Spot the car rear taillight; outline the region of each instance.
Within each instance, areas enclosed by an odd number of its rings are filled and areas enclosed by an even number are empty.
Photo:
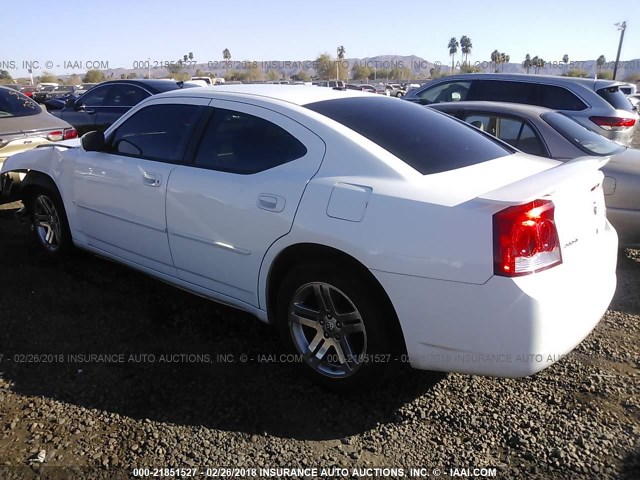
[[[625,128],[634,127],[636,120],[632,118],[612,117],[593,116],[589,117],[591,121],[606,130],[621,130]]]
[[[64,139],[67,140],[71,139],[78,138],[78,133],[76,129],[75,128],[71,128],[69,129],[65,129],[64,132]]]
[[[513,277],[526,275],[541,271],[562,263],[562,259],[557,230],[554,219],[555,206],[551,200],[536,200],[527,204],[509,207],[493,215],[494,251],[494,275]]]
[[[53,131],[48,133],[47,135],[47,139],[51,141],[60,141],[64,139],[64,132],[61,130],[56,130],[58,131]]]

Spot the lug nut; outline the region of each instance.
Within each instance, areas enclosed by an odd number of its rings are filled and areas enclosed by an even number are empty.
[[[339,334],[335,334],[335,337],[334,335],[335,340],[339,340],[340,339],[340,335]]]
[[[324,325],[325,321],[324,323],[324,320],[320,320],[319,323],[320,325]]]
[[[325,333],[324,336],[325,338],[329,338],[329,334],[327,333]]]

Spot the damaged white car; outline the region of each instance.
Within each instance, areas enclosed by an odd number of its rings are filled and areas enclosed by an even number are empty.
[[[245,310],[280,329],[283,340],[302,357],[300,363],[316,381],[340,391],[371,387],[395,361],[407,361],[415,368],[512,377],[530,375],[548,366],[575,347],[595,327],[610,303],[616,284],[617,235],[606,218],[600,169],[608,160],[590,157],[564,163],[527,155],[451,117],[411,103],[360,92],[278,85],[236,85],[168,92],[143,101],[103,133],[90,132],[83,137],[80,146],[64,145],[37,149],[8,158],[3,167],[3,192],[21,197],[26,205],[20,215],[33,225],[35,239],[47,255],[62,257],[73,245],[117,261],[199,295]]]

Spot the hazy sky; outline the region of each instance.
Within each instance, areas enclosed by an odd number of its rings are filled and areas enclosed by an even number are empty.
[[[13,77],[24,76],[23,61],[37,61],[40,68],[33,73],[38,74],[49,65],[55,74],[74,73],[74,68],[64,68],[64,62],[107,61],[109,68],[134,68],[134,61],[174,61],[191,51],[198,62],[221,61],[223,48],[229,48],[233,60],[313,60],[323,51],[335,55],[337,45],[345,45],[347,58],[389,54],[416,55],[432,62],[449,63],[447,44],[451,37],[469,36],[474,44],[470,61],[488,60],[492,51],[497,49],[510,55],[512,61],[522,62],[526,53],[540,56],[549,61],[560,61],[565,53],[573,60],[595,59],[603,53],[609,62],[615,60],[619,34],[614,24],[626,20],[627,26],[621,60],[640,59],[640,0],[607,3],[600,0],[537,0],[523,3],[510,0],[457,1],[405,0],[396,1],[360,0],[239,0],[137,1],[133,0],[71,1],[30,0],[27,4],[4,1],[0,18],[2,44],[0,48],[0,68],[9,70]]]

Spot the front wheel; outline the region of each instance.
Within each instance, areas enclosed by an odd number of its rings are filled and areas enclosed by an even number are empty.
[[[360,276],[331,265],[306,264],[296,267],[286,276],[281,286],[278,304],[278,320],[281,334],[285,343],[296,350],[303,366],[315,382],[334,390],[347,392],[371,388],[383,379],[392,359],[387,325],[383,314],[385,310],[370,281]]]
[[[31,195],[30,200],[31,226],[35,241],[42,251],[50,257],[60,257],[67,253],[71,246],[71,236],[64,208],[60,196],[55,193],[45,190],[38,190]]]

